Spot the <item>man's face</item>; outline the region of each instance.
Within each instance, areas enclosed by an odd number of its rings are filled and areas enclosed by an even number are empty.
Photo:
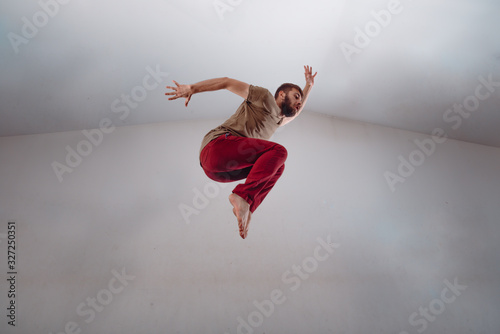
[[[281,106],[282,112],[282,114],[286,117],[292,117],[296,115],[300,109],[302,105],[302,98],[298,90],[296,89],[292,89],[287,93],[289,94],[286,94]]]

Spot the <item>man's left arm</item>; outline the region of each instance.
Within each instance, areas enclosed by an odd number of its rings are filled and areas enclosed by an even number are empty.
[[[314,80],[317,74],[317,71],[313,76],[312,71],[312,67],[308,66],[304,66],[305,72],[305,76],[306,84],[303,90],[303,94],[301,106],[299,110],[296,114],[295,116],[291,117],[284,118],[282,124],[279,126],[283,126],[291,121],[297,117],[298,117],[304,108],[309,96],[311,90],[314,85]]]

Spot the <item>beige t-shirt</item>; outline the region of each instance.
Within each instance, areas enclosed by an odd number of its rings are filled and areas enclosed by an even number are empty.
[[[276,103],[273,95],[266,89],[261,87],[250,85],[247,99],[242,103],[234,114],[226,121],[221,125],[207,133],[203,139],[202,144],[200,149],[200,153],[208,143],[219,136],[228,132],[236,136],[260,139],[269,140],[273,134],[282,123],[281,110]]]

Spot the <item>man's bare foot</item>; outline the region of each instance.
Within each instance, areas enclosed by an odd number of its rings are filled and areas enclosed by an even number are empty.
[[[249,225],[251,220],[252,213],[250,210],[249,212],[247,224],[245,231],[245,237],[247,236],[248,232]]]
[[[229,200],[233,207],[233,212],[237,218],[238,222],[240,236],[244,239],[246,238],[248,231],[248,226],[251,217],[250,206],[243,198],[236,194],[232,193],[229,197]]]

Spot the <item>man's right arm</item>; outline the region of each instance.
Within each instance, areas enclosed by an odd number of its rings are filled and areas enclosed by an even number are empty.
[[[248,97],[249,89],[250,85],[246,83],[233,79],[225,77],[221,78],[211,79],[203,81],[190,85],[181,85],[174,81],[173,81],[176,85],[176,87],[167,86],[166,88],[174,90],[174,92],[165,93],[165,95],[175,95],[168,100],[174,100],[178,98],[186,98],[185,106],[187,107],[192,95],[198,93],[209,91],[214,91],[224,89],[226,89],[240,96],[245,99]]]

